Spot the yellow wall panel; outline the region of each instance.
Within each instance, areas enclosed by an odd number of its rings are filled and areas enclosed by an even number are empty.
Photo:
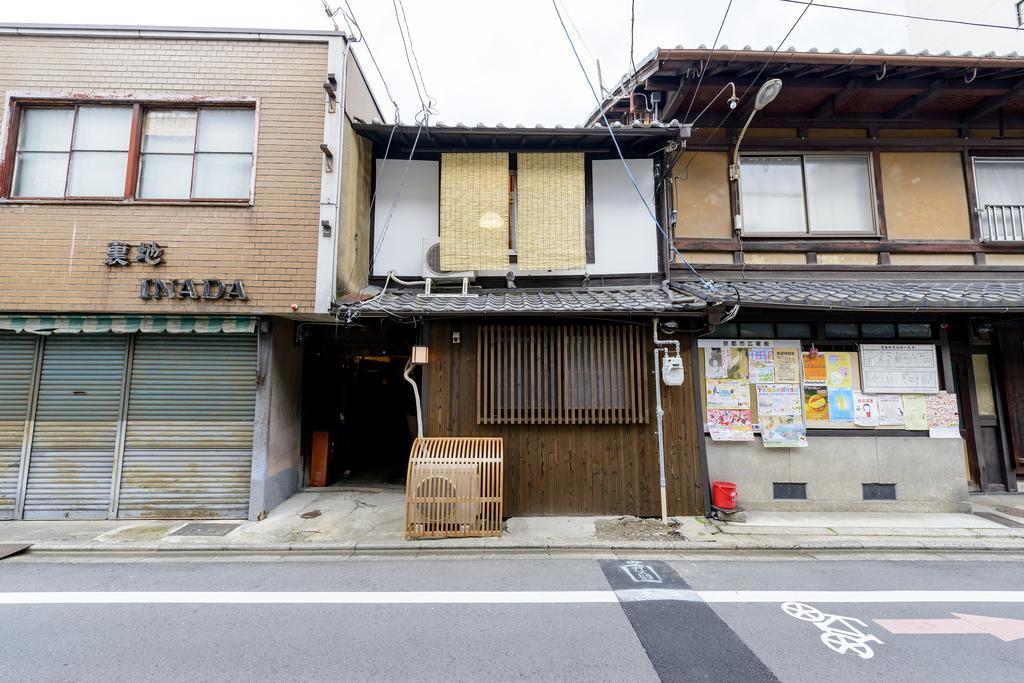
[[[690,263],[695,265],[718,264],[733,264],[733,256],[731,252],[682,252],[683,257]]]
[[[890,256],[891,265],[974,265],[974,260],[972,254],[917,253],[897,253]]]
[[[677,220],[675,231],[676,237],[731,238],[730,192],[728,182],[728,155],[723,152],[700,152],[683,155],[674,171],[676,178],[674,185]]]
[[[985,261],[987,265],[998,266],[1024,266],[1024,253],[1015,254],[991,253],[986,255]]]
[[[762,265],[802,265],[806,264],[806,258],[804,253],[773,253],[749,252],[744,255],[745,262],[749,264]]]
[[[887,229],[889,239],[962,240],[971,239],[971,234],[966,189],[960,156],[956,153],[893,153],[880,154]]]
[[[817,263],[827,265],[877,265],[878,261],[877,254],[871,253],[847,252],[838,252],[834,253],[817,253]]]

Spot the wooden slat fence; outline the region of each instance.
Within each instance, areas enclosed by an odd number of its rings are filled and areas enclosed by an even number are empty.
[[[641,424],[648,422],[647,380],[647,327],[621,324],[512,324],[481,326],[477,339],[477,419],[479,424]]]

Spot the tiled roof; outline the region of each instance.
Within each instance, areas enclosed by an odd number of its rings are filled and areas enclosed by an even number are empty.
[[[718,282],[721,291],[731,291],[734,286],[739,294],[741,305],[775,307],[808,307],[826,310],[830,309],[967,310],[1001,311],[1007,309],[1024,309],[1024,281],[932,280],[809,280],[750,280]],[[675,287],[700,297],[704,289],[692,283],[677,283]]]
[[[436,315],[467,314],[490,315],[612,313],[661,313],[703,309],[706,303],[697,297],[676,293],[670,294],[659,286],[607,287],[552,289],[482,290],[476,296],[424,295],[421,289],[391,291],[353,306],[361,314]]]

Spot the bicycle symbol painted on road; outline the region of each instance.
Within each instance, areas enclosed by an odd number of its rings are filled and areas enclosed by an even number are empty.
[[[885,644],[879,638],[863,632],[860,628],[868,625],[859,619],[824,613],[813,606],[797,602],[786,602],[781,605],[782,611],[798,620],[811,622],[822,631],[821,640],[830,649],[840,654],[851,653],[863,659],[871,659],[874,655],[874,651],[868,643]]]

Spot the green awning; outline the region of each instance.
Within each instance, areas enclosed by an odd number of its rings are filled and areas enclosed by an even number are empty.
[[[0,315],[0,330],[40,334],[65,333],[136,333],[253,333],[256,328],[257,318],[253,316],[129,315]]]

